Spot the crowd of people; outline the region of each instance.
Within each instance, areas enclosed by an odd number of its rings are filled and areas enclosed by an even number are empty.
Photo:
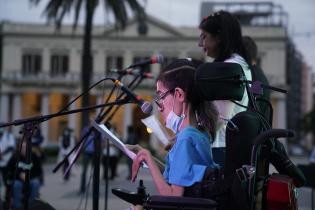
[[[1,196],[1,200],[5,201],[4,204],[5,209],[9,209],[10,206],[14,209],[20,209],[23,205],[23,197],[26,195],[24,190],[26,182],[29,182],[29,197],[31,201],[39,197],[39,191],[40,187],[44,182],[44,176],[42,167],[42,163],[44,159],[44,154],[41,147],[43,141],[43,137],[41,134],[40,129],[36,128],[33,132],[32,138],[30,140],[29,144],[27,144],[26,140],[22,140],[16,141],[13,135],[8,129],[0,128],[0,143],[1,181],[1,187],[0,191],[5,193]]]

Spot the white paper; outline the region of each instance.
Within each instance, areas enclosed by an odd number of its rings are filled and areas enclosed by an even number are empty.
[[[99,131],[102,135],[104,138],[108,139],[119,149],[123,152],[129,157],[133,160],[136,156],[136,154],[132,151],[128,149],[122,141],[118,138],[103,124],[97,124],[94,120],[92,123],[93,127]],[[144,163],[143,162],[143,167],[148,168],[148,166]]]
[[[141,120],[146,126],[147,127],[152,130],[152,132],[160,141],[164,146],[168,145],[169,141],[171,138],[165,129],[161,124],[159,120],[154,116],[156,115],[152,115],[146,118]]]

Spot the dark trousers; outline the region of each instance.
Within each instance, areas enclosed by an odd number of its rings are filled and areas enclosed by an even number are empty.
[[[108,160],[108,166],[107,163],[107,156],[103,156],[102,158],[103,170],[103,178],[105,181],[106,177],[106,169],[110,169],[110,174],[109,178],[112,179],[114,179],[115,178],[117,174],[116,173],[118,161],[118,156],[110,156]]]
[[[88,153],[84,153],[83,155],[82,164],[82,169],[81,180],[80,191],[81,193],[85,192],[86,182],[86,175],[88,166],[91,162],[93,165],[93,154]]]
[[[6,204],[8,204],[10,200],[10,196],[11,192],[10,192],[11,190],[8,178],[8,171],[7,167],[0,167],[0,172],[2,177],[3,183],[4,188],[5,186],[5,197],[4,199]]]
[[[70,176],[70,169],[67,174],[66,171],[69,165],[69,163],[68,159],[66,159],[64,164],[63,167],[63,177],[65,181],[69,180]]]

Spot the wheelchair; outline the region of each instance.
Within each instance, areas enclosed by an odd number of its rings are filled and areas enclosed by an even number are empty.
[[[271,129],[272,113],[272,107],[267,100],[270,109],[269,117],[263,116],[259,111],[256,105],[256,101],[259,100],[259,95],[253,93],[250,89],[249,81],[246,81],[241,66],[235,63],[217,63],[205,63],[199,66],[197,70],[195,79],[198,85],[201,96],[208,100],[240,100],[246,90],[249,97],[249,108],[245,111],[238,113],[227,123],[225,161],[223,169],[207,169],[204,180],[190,187],[186,187],[183,197],[151,195],[146,194],[143,190],[143,183],[141,182],[137,192],[130,192],[123,189],[112,189],[113,194],[135,205],[142,205],[143,209],[154,210],[179,209],[200,210],[208,210],[223,209],[236,210],[240,209],[245,210],[297,209],[295,188],[302,186],[305,182],[305,178],[302,172],[292,163],[287,155],[283,146],[277,138],[288,138],[294,136],[294,132],[286,129]],[[269,174],[269,168],[270,164],[274,166],[280,174]]]

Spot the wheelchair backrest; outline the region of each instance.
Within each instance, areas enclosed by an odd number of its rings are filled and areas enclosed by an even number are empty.
[[[235,173],[236,170],[240,168],[244,165],[250,165],[251,157],[251,153],[253,141],[263,130],[263,126],[260,118],[257,113],[250,111],[245,111],[237,114],[231,120],[235,125],[238,129],[229,129],[229,122],[227,126],[226,133],[226,152],[224,174],[225,176],[229,176]]]

